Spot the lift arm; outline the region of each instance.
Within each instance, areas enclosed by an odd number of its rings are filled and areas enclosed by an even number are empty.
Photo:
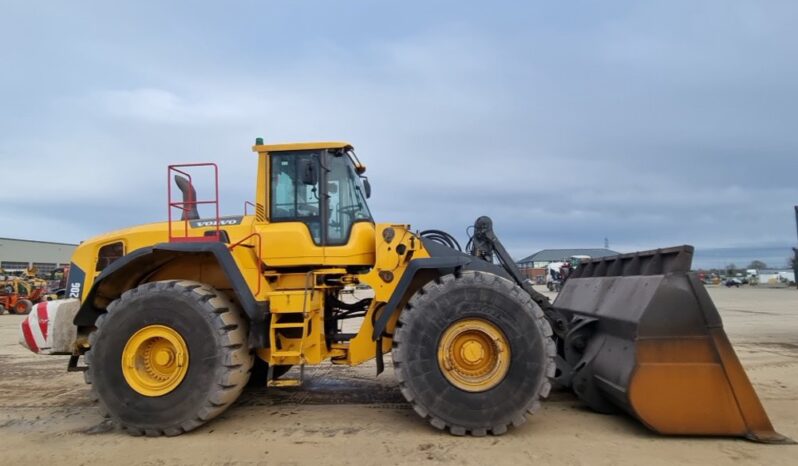
[[[534,290],[531,281],[523,276],[513,260],[494,232],[491,218],[482,215],[475,221],[473,237],[471,239],[471,247],[468,253],[493,264],[495,256],[503,268],[523,290],[527,292],[533,300],[543,311],[557,336],[564,337],[568,329],[568,320],[553,308],[548,297]]]

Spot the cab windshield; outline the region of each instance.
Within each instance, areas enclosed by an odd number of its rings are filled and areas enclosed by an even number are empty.
[[[356,173],[354,165],[350,157],[343,153],[332,153],[327,159],[327,175],[328,211],[328,244],[346,244],[353,224],[358,221],[373,221],[366,202],[365,189],[361,177]]]

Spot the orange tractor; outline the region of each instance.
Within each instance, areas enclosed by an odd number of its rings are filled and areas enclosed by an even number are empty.
[[[46,287],[41,285],[41,280],[36,279],[28,280],[22,277],[7,277],[5,281],[0,281],[0,314],[6,311],[17,314],[28,314],[34,304],[45,298]]]

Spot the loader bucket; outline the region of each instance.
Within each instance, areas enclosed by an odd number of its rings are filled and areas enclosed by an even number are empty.
[[[761,403],[723,329],[720,316],[704,286],[690,270],[693,253],[692,245],[669,248],[595,259],[579,267],[567,281],[553,304],[554,309],[570,321],[569,330],[560,343],[560,354],[567,369],[560,376],[590,407],[601,412],[625,411],[653,430],[661,434],[736,436],[767,443],[792,443],[789,439],[775,432]]]

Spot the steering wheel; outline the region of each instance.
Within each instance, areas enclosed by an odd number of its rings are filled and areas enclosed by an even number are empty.
[[[319,210],[317,206],[310,204],[302,204],[297,206],[297,212],[299,216],[307,217],[310,216],[319,216]]]
[[[361,206],[357,204],[351,204],[353,205],[342,206],[338,209],[341,213],[354,217],[357,212],[361,210]]]

